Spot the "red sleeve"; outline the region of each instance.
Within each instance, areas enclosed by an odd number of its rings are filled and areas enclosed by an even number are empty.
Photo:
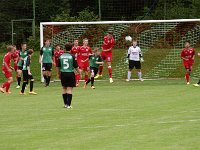
[[[106,35],[104,38],[104,43],[103,44],[107,45],[108,43],[108,39]]]
[[[11,56],[12,55],[7,53],[4,58],[4,63],[6,63],[9,68],[10,66]]]
[[[184,50],[182,50],[180,57],[183,58],[181,57],[185,57],[184,52]]]
[[[89,48],[89,53],[92,54],[93,53],[91,48]]]

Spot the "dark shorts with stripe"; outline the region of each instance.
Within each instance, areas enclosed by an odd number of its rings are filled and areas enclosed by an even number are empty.
[[[136,69],[141,69],[141,62],[139,61],[129,60],[129,69],[131,70],[135,68]]]
[[[28,70],[22,70],[23,76],[23,81],[26,81],[34,79],[33,78],[33,76],[28,74]]]
[[[43,63],[42,66],[42,71],[52,71],[52,63]]]

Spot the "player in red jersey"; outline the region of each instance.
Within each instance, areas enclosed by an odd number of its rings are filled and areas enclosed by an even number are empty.
[[[16,73],[16,75],[17,85],[20,86],[20,83],[21,79],[18,79],[22,77],[20,76],[19,76],[17,71],[18,69],[18,65],[17,65],[19,60],[19,56],[20,50],[17,50],[16,45],[13,45],[14,49],[14,53],[12,54],[12,58],[14,62],[14,70]]]
[[[57,73],[57,75],[59,71],[58,64],[58,60],[60,56],[64,53],[64,50],[61,50],[61,47],[58,43],[55,47],[54,54],[54,60]]]
[[[0,88],[0,90],[3,94],[4,93],[10,94],[9,90],[11,82],[12,83],[13,82],[12,73],[11,73],[13,69],[11,66],[12,55],[14,52],[14,47],[11,45],[10,44],[7,48],[7,52],[4,57],[3,60],[2,71],[5,76],[7,79],[7,81],[2,84]],[[5,87],[6,91],[4,89]]]
[[[83,46],[80,47],[78,54],[79,59],[80,63],[79,61],[79,66],[80,72],[84,71],[85,75],[85,78],[84,79],[86,83],[88,80],[89,64],[89,55],[93,54],[92,53],[92,49],[88,46],[88,39],[84,38],[86,39],[83,39]]]
[[[79,52],[79,50],[80,48],[78,39],[75,39],[74,41],[74,45],[71,50],[70,53],[74,55],[75,57],[75,59],[79,65],[80,62],[80,59],[78,54]],[[76,86],[79,86],[79,82],[81,77],[80,78],[80,74],[76,74],[75,76],[76,80]]]
[[[113,83],[112,74],[112,69],[111,65],[112,59],[112,50],[114,46],[115,42],[114,38],[111,32],[109,32],[104,38],[104,42],[102,46],[102,51],[101,56],[103,60],[107,62],[108,66],[108,71],[110,79],[110,83]],[[102,64],[99,68],[99,72],[95,78],[97,79],[98,78],[101,76],[102,76],[103,66]]]
[[[190,42],[186,42],[185,44],[185,48],[182,50],[181,55],[181,59],[183,59],[183,63],[186,70],[186,74],[185,76],[187,84],[190,84],[190,75],[192,70],[192,66],[194,62],[195,54],[194,48],[190,47]]]

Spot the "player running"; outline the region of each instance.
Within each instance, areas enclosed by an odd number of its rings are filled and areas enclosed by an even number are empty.
[[[2,72],[5,76],[7,79],[7,81],[2,84],[0,88],[0,91],[3,93],[10,94],[11,92],[9,90],[10,86],[13,81],[12,72],[13,68],[11,66],[12,55],[14,52],[14,47],[11,45],[10,44],[7,48],[7,52],[4,57],[3,60],[2,68]],[[5,87],[5,91],[4,89]]]
[[[63,93],[62,93],[64,104],[64,108],[72,108],[71,104],[72,100],[72,91],[74,86],[75,88],[76,84],[74,69],[79,73],[78,66],[77,61],[76,63],[75,56],[71,54],[70,55],[70,51],[72,47],[72,45],[71,43],[67,43],[65,46],[65,53],[60,56],[59,59],[58,63],[59,71],[59,76],[61,80],[61,82],[63,89]]]
[[[126,81],[130,81],[132,71],[134,68],[137,69],[138,75],[139,80],[142,81],[143,81],[142,77],[141,66],[141,62],[143,62],[144,61],[142,55],[140,47],[137,46],[137,41],[133,41],[132,45],[128,50],[128,55],[127,57],[129,61],[129,68]]]
[[[42,63],[42,71],[45,82],[45,87],[49,86],[51,77],[52,65],[52,63],[55,64],[53,60],[54,54],[54,50],[52,46],[51,48],[50,41],[51,40],[47,39],[44,41],[44,45],[41,49],[40,52],[39,63]]]
[[[88,39],[84,38],[86,39],[83,39],[83,46],[80,47],[78,55],[80,59],[79,62],[79,66],[80,72],[84,71],[85,75],[84,79],[86,83],[88,81],[88,77],[89,65],[89,55],[93,54],[92,53],[92,49],[88,46]]]
[[[16,88],[19,89],[20,87],[21,77],[22,71],[23,61],[25,57],[27,57],[28,54],[27,49],[27,44],[26,43],[22,43],[21,46],[21,50],[19,52],[19,57],[17,67],[18,68],[17,73],[17,84],[18,84]]]
[[[28,52],[28,55],[24,58],[23,63],[22,69],[23,77],[23,83],[22,88],[20,93],[21,95],[25,95],[25,88],[28,83],[29,79],[30,81],[30,89],[29,94],[36,95],[37,95],[37,93],[33,91],[33,87],[34,79],[30,70],[31,56],[33,54],[33,50],[31,49],[30,49],[26,52]]]
[[[181,59],[183,60],[183,64],[186,70],[186,74],[185,76],[187,85],[191,84],[190,83],[190,75],[192,70],[192,66],[194,62],[195,55],[195,51],[194,48],[190,47],[190,42],[185,42],[185,48],[182,50],[181,55]]]
[[[76,60],[79,66],[80,60],[79,54],[78,56],[79,50],[80,48],[78,39],[75,39],[74,42],[74,44],[70,52],[70,53],[74,55]],[[80,74],[77,74],[75,75],[76,79],[76,86],[79,86],[80,79],[80,77],[81,79]]]
[[[108,67],[108,71],[110,79],[110,83],[113,83],[112,74],[112,69],[111,65],[112,59],[112,50],[114,46],[115,42],[114,38],[111,32],[107,32],[109,33],[104,37],[104,42],[102,46],[102,51],[101,56],[104,61],[107,61]],[[102,77],[103,67],[103,66],[102,64],[99,68],[99,72],[96,76],[95,78],[98,79],[96,78]]]
[[[102,59],[100,55],[100,51],[99,48],[97,48],[94,50],[94,54],[89,56],[90,65],[90,69],[91,75],[90,79],[87,79],[89,80],[85,83],[84,87],[85,89],[87,85],[91,82],[91,88],[94,89],[95,89],[94,84],[94,78],[96,75],[98,71],[99,65],[103,65],[103,63]]]
[[[57,73],[57,75],[59,71],[58,64],[58,59],[64,52],[64,50],[61,50],[61,47],[58,43],[55,47],[54,54],[54,60]]]

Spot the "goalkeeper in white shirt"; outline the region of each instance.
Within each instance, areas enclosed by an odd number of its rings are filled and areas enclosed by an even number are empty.
[[[130,81],[131,77],[131,73],[134,68],[137,69],[138,75],[139,80],[142,81],[143,81],[142,77],[141,66],[141,62],[144,62],[141,51],[140,47],[137,46],[137,41],[134,40],[131,47],[129,47],[128,51],[127,55],[128,53],[127,57],[129,64],[129,68],[126,81]]]

